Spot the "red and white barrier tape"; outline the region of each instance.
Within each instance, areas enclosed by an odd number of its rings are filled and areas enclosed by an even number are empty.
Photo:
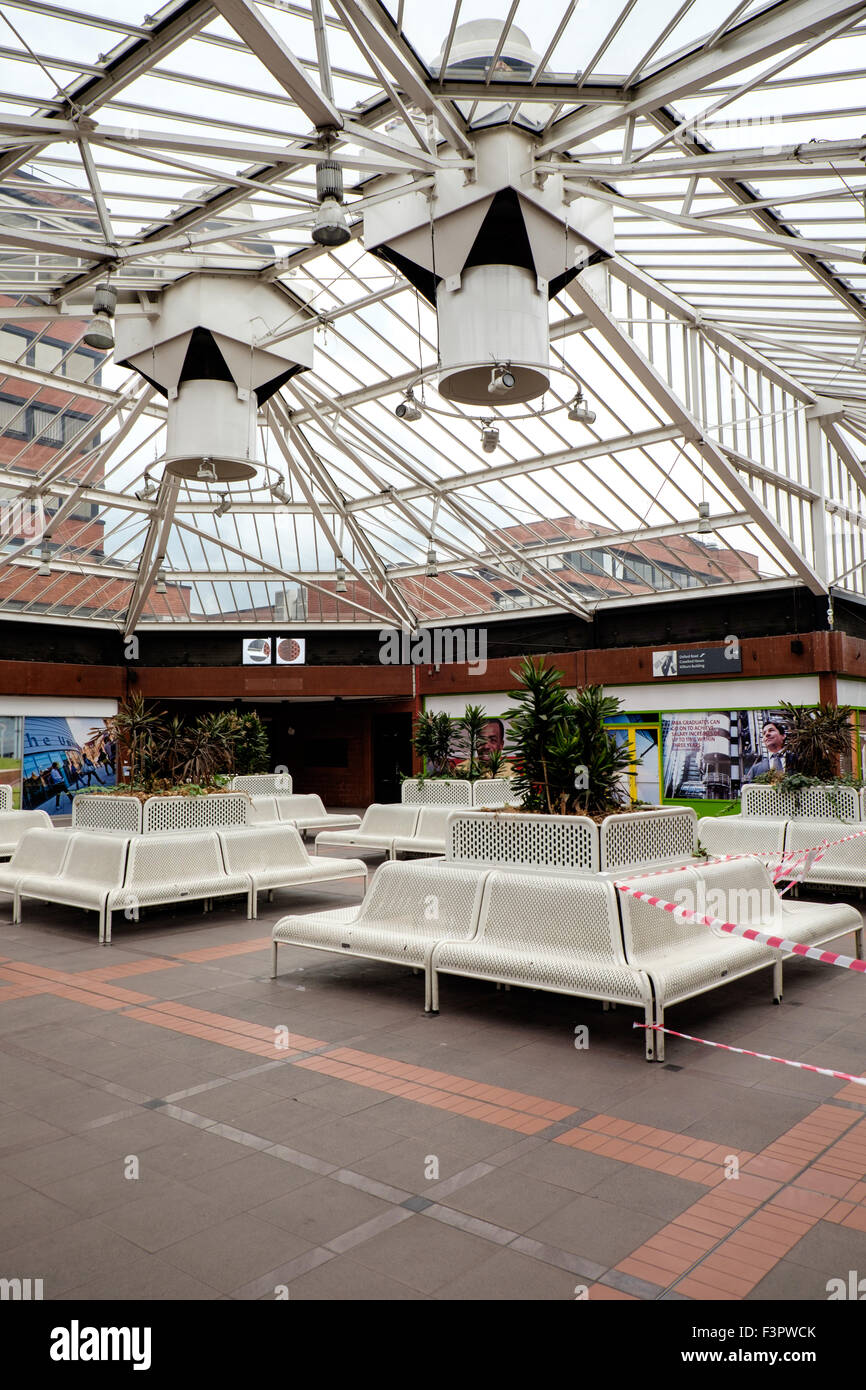
[[[866,1077],[856,1076],[836,1070],[821,1067],[754,1051],[685,1034],[656,1024],[648,1025],[635,1022],[632,1027],[664,1033],[711,1047],[790,1066],[833,1078],[866,1086]]]
[[[625,883],[615,882],[614,886],[619,891],[684,920],[690,920],[774,949],[866,974],[866,961],[856,959],[760,931],[724,921],[713,916],[698,914],[683,906],[672,903],[634,888]]]
[[[759,851],[729,855],[711,855],[705,862],[714,864],[731,862],[748,859],[762,859],[779,857],[781,863],[772,871],[773,883],[777,883],[781,877],[791,877],[791,887],[797,880],[785,872],[789,862],[801,859],[804,878],[813,866],[823,857],[827,849],[848,842],[866,835],[866,828],[836,840],[826,840],[817,846],[805,849],[788,851],[776,850]],[[687,868],[701,866],[690,863],[655,870],[647,869],[638,870],[626,876],[628,878],[659,876],[680,872]]]

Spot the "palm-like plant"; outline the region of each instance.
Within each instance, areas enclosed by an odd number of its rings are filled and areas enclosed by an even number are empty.
[[[483,733],[483,729],[488,719],[486,712],[480,705],[466,705],[463,717],[458,722],[458,726],[464,735],[468,753],[468,775],[471,780],[479,775],[481,758],[486,742]]]
[[[586,769],[585,788],[577,786],[576,805],[587,814],[599,814],[621,804],[627,799],[623,784],[623,774],[629,771],[632,765],[631,755],[627,747],[619,747],[605,725],[620,711],[621,703],[617,698],[605,696],[601,685],[590,685],[578,690],[575,702],[574,726],[580,755],[576,764]]]
[[[851,748],[851,726],[852,710],[850,706],[827,703],[814,706],[799,706],[783,701],[778,707],[790,722],[784,747],[795,770],[803,775],[829,780],[839,776],[841,759]]]
[[[554,803],[559,804],[562,787],[551,786],[549,766],[551,743],[560,728],[566,732],[571,728],[573,719],[573,703],[561,684],[562,672],[545,664],[543,658],[525,657],[517,671],[511,673],[519,683],[519,688],[509,693],[516,706],[506,712],[505,718],[509,720],[510,743],[514,750],[515,790],[522,795],[524,807],[529,810],[553,812]]]
[[[134,786],[139,780],[143,784],[151,775],[156,754],[161,744],[165,711],[147,705],[141,693],[136,691],[120,704],[117,714],[106,721],[106,730],[113,739],[124,748],[129,759],[130,783]],[[92,730],[91,737],[99,735],[102,731]]]
[[[413,739],[414,749],[423,762],[425,771],[429,768],[437,775],[446,770],[453,753],[455,734],[454,723],[447,713],[439,713],[421,712],[416,722]]]

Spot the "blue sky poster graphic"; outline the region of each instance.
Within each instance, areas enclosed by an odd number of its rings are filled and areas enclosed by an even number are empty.
[[[25,718],[23,742],[22,803],[23,809],[43,809],[51,815],[71,815],[72,795],[89,787],[112,786],[116,783],[116,750],[108,736],[102,718],[29,717]]]

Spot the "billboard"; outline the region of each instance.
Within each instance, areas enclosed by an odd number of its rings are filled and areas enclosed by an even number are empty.
[[[768,710],[693,711],[661,714],[664,798],[701,799],[738,799],[742,785],[769,771],[789,772],[794,770],[793,762],[785,747],[787,728],[784,718],[770,709]]]
[[[22,771],[22,808],[27,809],[43,809],[50,815],[70,815],[75,792],[116,784],[116,747],[110,737],[104,720],[91,718],[28,717],[24,721]]]

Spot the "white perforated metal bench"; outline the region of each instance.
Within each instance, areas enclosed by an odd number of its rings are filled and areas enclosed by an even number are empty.
[[[7,783],[0,783],[0,813],[8,812],[13,810],[13,789],[11,785]]]
[[[646,975],[628,964],[623,951],[615,889],[607,880],[563,875],[548,878],[496,869],[486,877],[478,930],[468,941],[441,940],[432,956],[432,1008],[438,1011],[438,974],[446,973],[641,1007],[648,1024],[653,1020],[653,997]]]
[[[288,795],[292,794],[293,786],[292,776],[287,771],[278,773],[237,775],[232,778],[231,785],[232,790],[246,793],[251,796],[269,796]]]
[[[401,783],[401,802],[406,805],[425,806],[471,807],[473,803],[473,784],[466,779],[446,778],[426,778],[422,779],[408,778]]]
[[[26,830],[18,842],[8,863],[0,866],[0,892],[11,894],[13,901],[13,923],[20,921],[20,908],[18,889],[20,882],[29,875],[54,876],[60,873],[71,841],[70,834],[50,828],[46,829],[37,827]]]
[[[362,878],[366,889],[367,866],[362,860],[331,857],[313,858],[307,853],[300,834],[293,825],[276,825],[218,832],[226,873],[236,876],[245,875],[249,881],[248,917],[257,918],[257,898],[260,891],[301,886],[344,879]]]
[[[433,874],[425,863],[386,863],[375,874],[364,902],[356,908],[285,917],[273,928],[272,977],[277,975],[277,952],[280,944],[292,944],[410,966],[425,971],[425,1010],[430,1011],[432,990],[430,962],[435,944],[444,937],[470,937],[475,933],[485,876],[456,867]]]
[[[449,818],[453,813],[450,807],[421,807],[413,836],[397,836],[393,841],[391,849],[392,858],[400,854],[445,855]]]
[[[597,871],[599,867],[599,838],[597,825],[586,817],[564,817],[507,812],[459,811],[450,816],[447,854],[449,862],[504,866],[516,868]]]
[[[315,794],[296,794],[296,795],[276,797],[275,801],[280,821],[294,825],[300,831],[356,829],[362,825],[361,817],[350,813],[328,812],[319,796]]]
[[[51,818],[45,811],[38,809],[22,811],[9,811],[0,816],[0,858],[9,857],[13,854],[23,835],[33,829],[38,828],[49,831],[53,829]]]
[[[844,843],[832,844],[823,851],[821,858],[811,864],[803,880],[807,884],[823,884],[866,889],[866,833],[862,837],[848,840]],[[859,830],[866,830],[866,825],[861,823],[846,825],[836,821],[814,819],[809,821],[788,821],[785,828],[784,847],[786,851],[804,850],[821,845],[825,841],[838,841]]]
[[[655,1022],[663,1026],[665,1008],[767,967],[773,967],[773,998],[778,1003],[782,996],[782,955],[777,951],[681,918],[625,894],[619,895],[626,960],[650,978],[655,998]],[[845,906],[808,905],[812,912],[800,914],[798,906],[779,899],[767,869],[757,859],[684,868],[680,872],[628,877],[629,885],[658,898],[687,907],[696,912],[811,944],[832,940],[857,928],[860,914]],[[656,1035],[655,1055],[660,1061],[664,1055],[663,1034]]]
[[[373,851],[391,855],[395,839],[413,836],[420,812],[417,806],[383,803],[375,803],[368,807],[358,829],[320,832],[315,838],[316,854],[324,847],[350,848],[357,851]]]
[[[720,816],[701,818],[698,822],[698,838],[702,847],[711,855],[736,854],[754,854],[765,858],[768,863],[779,863],[779,852],[784,849],[786,821],[762,817]]]
[[[97,912],[99,920],[99,941],[110,940],[110,917],[109,902],[113,894],[122,893],[130,841],[129,837],[88,831],[68,833],[68,848],[59,873],[29,872],[18,880],[17,889],[18,911],[24,900],[48,901]]]
[[[853,787],[818,786],[808,787],[796,792],[781,792],[776,785],[759,783],[744,786],[741,795],[742,817],[747,818],[762,818],[792,820],[806,819],[831,820],[854,823],[863,819],[862,793]]]
[[[106,906],[104,942],[111,943],[111,913],[119,907],[136,915],[141,907],[157,906],[189,900],[205,900],[206,907],[211,898],[244,894],[249,904],[250,880],[246,873],[226,873],[217,832],[203,831],[180,834],[145,834],[130,841],[126,873],[121,886],[112,890]]]

